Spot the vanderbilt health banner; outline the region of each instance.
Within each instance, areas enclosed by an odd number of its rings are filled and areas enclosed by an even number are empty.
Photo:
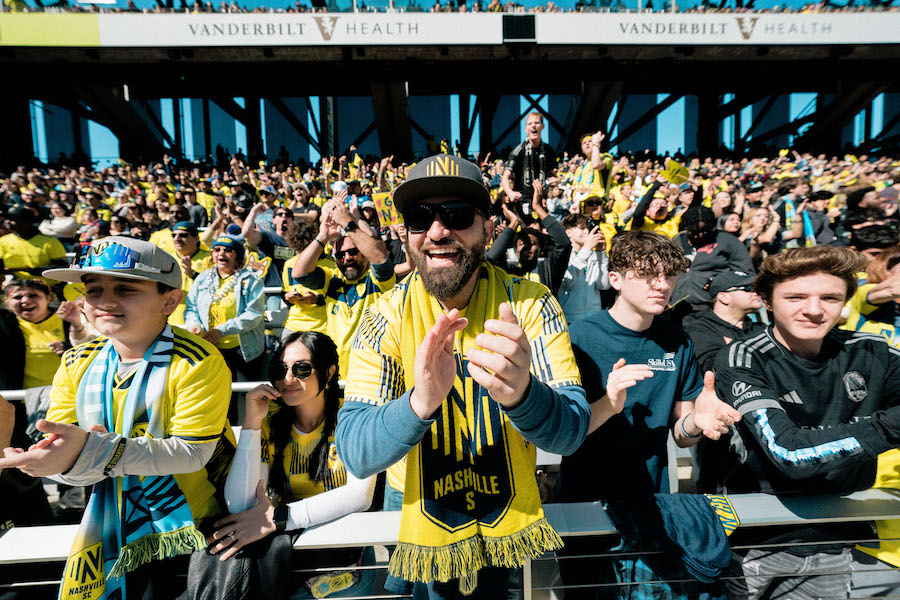
[[[374,13],[322,13],[316,14],[290,13],[252,14],[218,14],[100,15],[100,42],[102,46],[237,46],[414,45],[477,45],[502,43],[501,15]]]
[[[563,14],[538,14],[536,22],[536,40],[538,44],[675,45],[680,44],[705,45],[811,45],[834,44],[900,44],[900,13],[883,12],[855,14],[782,14],[760,13],[738,14],[594,13],[573,15]]]
[[[503,43],[503,15],[494,13],[315,13],[184,14],[102,13],[98,14],[0,13],[0,46],[65,47],[169,47],[354,46],[498,45]],[[558,13],[514,16],[535,18],[536,43],[544,45],[769,45],[900,44],[900,12],[849,14],[778,14]]]

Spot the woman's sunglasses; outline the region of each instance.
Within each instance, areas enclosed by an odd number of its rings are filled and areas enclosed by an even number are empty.
[[[304,380],[310,376],[313,371],[312,363],[304,361],[294,362],[290,367],[290,371],[296,379]],[[279,362],[273,364],[271,368],[271,377],[273,381],[280,381],[284,379],[288,371],[288,366],[283,363]]]
[[[469,228],[473,224],[477,210],[473,204],[462,201],[455,201],[436,204],[420,204],[407,207],[403,212],[403,218],[409,232],[414,233],[422,233],[430,228],[436,217],[440,217],[441,222],[446,228],[454,230],[463,230]]]

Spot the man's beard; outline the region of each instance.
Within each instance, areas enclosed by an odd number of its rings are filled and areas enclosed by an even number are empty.
[[[363,270],[356,264],[344,264],[339,266],[340,269],[346,280],[353,281],[359,278]]]
[[[426,265],[427,258],[424,251],[415,251],[410,248],[410,254],[421,278],[426,292],[440,301],[450,300],[460,293],[474,273],[476,273],[483,259],[485,239],[480,244],[470,247],[445,245],[460,250],[460,261],[448,267],[430,268]]]

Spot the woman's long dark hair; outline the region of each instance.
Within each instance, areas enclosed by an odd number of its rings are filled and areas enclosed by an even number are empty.
[[[322,437],[310,456],[309,463],[310,476],[317,482],[324,481],[328,473],[328,441],[333,435],[335,430],[340,399],[338,355],[334,342],[325,334],[311,331],[293,332],[285,339],[276,351],[269,370],[269,378],[273,386],[277,387],[277,382],[274,377],[273,366],[283,362],[284,351],[286,347],[296,342],[302,343],[310,353],[313,373],[310,377],[315,376],[320,390],[324,390],[325,406],[325,415]],[[270,440],[274,446],[273,466],[270,471],[269,484],[270,491],[285,503],[293,499],[287,475],[283,469],[284,453],[291,443],[291,429],[295,419],[295,412],[279,400],[280,409],[270,418]],[[333,374],[329,379],[328,375],[331,367],[335,369]]]

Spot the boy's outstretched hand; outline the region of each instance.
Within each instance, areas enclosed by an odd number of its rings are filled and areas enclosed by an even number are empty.
[[[33,477],[40,477],[60,474],[70,470],[75,463],[87,440],[88,432],[73,424],[58,423],[41,419],[36,424],[36,429],[49,435],[26,450],[9,447],[4,449],[4,458],[0,459],[0,470],[7,468],[16,468]]]

